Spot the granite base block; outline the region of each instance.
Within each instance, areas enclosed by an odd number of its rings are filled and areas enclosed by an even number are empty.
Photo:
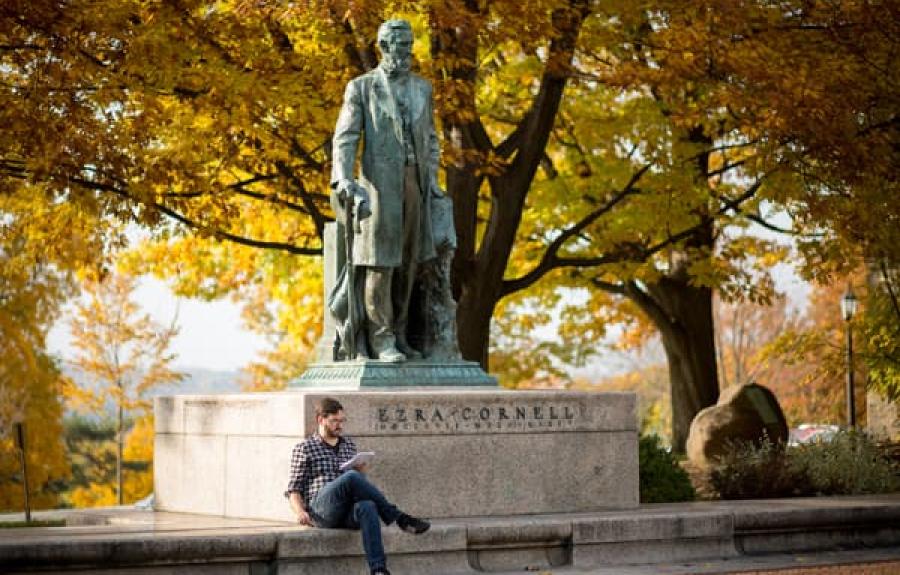
[[[637,427],[634,394],[561,391],[512,391],[495,388],[374,389],[370,390],[314,390],[211,396],[175,396],[156,399],[155,493],[158,510],[213,514],[228,517],[288,520],[293,518],[283,493],[288,482],[291,447],[315,429],[314,403],[323,396],[333,396],[343,403],[348,419],[344,433],[353,437],[360,449],[378,453],[369,478],[396,504],[409,513],[433,518],[575,512],[635,508],[638,503]]]

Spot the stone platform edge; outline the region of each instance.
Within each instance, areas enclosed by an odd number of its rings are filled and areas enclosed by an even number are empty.
[[[393,574],[455,574],[573,567],[579,569],[615,565],[635,565],[697,560],[715,560],[767,554],[900,546],[900,495],[864,497],[778,500],[746,502],[701,502],[696,504],[643,506],[635,512],[620,511],[601,513],[440,520],[429,532],[416,538],[389,527],[384,534]],[[140,566],[142,575],[168,572],[303,575],[317,573],[352,574],[365,572],[359,533],[339,530],[297,529],[285,524],[261,524],[221,530],[203,528],[186,531],[116,527],[119,532],[66,534],[58,528],[8,530],[0,535],[0,572],[89,571],[93,573]]]

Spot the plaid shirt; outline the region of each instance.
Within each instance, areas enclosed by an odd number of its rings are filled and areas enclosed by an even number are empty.
[[[309,508],[310,503],[321,488],[338,477],[342,472],[338,467],[356,455],[357,451],[355,443],[349,437],[340,437],[336,447],[330,447],[317,432],[294,447],[291,458],[290,479],[285,494],[285,498],[289,496],[291,492],[299,492],[305,508]]]

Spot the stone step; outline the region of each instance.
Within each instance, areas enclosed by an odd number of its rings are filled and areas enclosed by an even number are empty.
[[[415,537],[390,526],[383,533],[390,566],[394,575],[447,574],[541,570],[588,572],[593,569],[679,562],[737,560],[748,557],[822,550],[900,546],[900,495],[652,505],[626,511],[437,520],[428,533]],[[0,530],[0,573],[44,572],[109,573],[131,568],[143,575],[183,573],[238,573],[252,575],[365,574],[365,565],[359,532],[303,528],[284,523],[240,520],[208,516],[119,509],[55,513],[80,527],[17,529]]]

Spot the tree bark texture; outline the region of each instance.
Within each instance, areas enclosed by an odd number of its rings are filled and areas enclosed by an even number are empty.
[[[672,446],[675,451],[683,454],[691,421],[701,409],[716,403],[719,393],[719,389],[715,351],[715,337],[712,306],[713,291],[710,287],[690,285],[686,274],[678,274],[673,277],[664,277],[658,283],[642,288],[632,284],[625,293],[645,311],[659,330],[667,358],[669,372],[672,413]]]

